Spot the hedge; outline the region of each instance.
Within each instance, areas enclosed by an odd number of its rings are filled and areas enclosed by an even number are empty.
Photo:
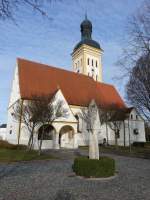
[[[146,142],[133,142],[132,146],[133,145],[135,147],[144,147]]]
[[[89,178],[90,177],[96,177],[94,178],[102,177],[109,177],[114,175],[115,171],[115,163],[114,159],[107,157],[100,157],[100,159],[99,160],[91,159],[87,158],[89,157],[79,157],[74,160],[73,169],[73,170],[77,175]]]

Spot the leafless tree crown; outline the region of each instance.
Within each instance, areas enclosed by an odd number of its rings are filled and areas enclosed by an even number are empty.
[[[135,66],[132,70],[130,76],[127,86],[126,85],[127,98],[130,104],[132,104],[138,111],[140,113],[149,121],[150,121],[150,54],[146,54],[148,55],[143,55],[137,62]]]
[[[22,8],[20,7],[27,6],[29,8],[30,8],[39,13],[43,16],[45,16],[49,18],[50,19],[51,19],[48,14],[45,10],[44,7],[46,3],[50,4],[50,3],[58,1],[64,1],[62,0],[0,0],[0,19],[14,19],[14,15],[17,9],[18,10]]]

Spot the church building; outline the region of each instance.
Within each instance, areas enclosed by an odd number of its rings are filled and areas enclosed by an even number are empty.
[[[39,96],[42,95],[48,95],[64,102],[64,107],[68,110],[68,114],[67,118],[62,117],[53,122],[54,123],[47,128],[43,141],[42,148],[51,148],[55,149],[64,148],[77,148],[80,146],[88,145],[89,141],[89,134],[85,127],[85,121],[79,116],[83,108],[87,108],[92,100],[94,99],[98,107],[107,108],[114,104],[119,109],[124,109],[128,115],[128,119],[123,119],[122,122],[117,140],[119,145],[128,146],[130,142],[141,141],[145,142],[145,130],[143,118],[138,114],[134,108],[128,108],[114,86],[109,84],[103,83],[102,71],[102,59],[103,51],[99,43],[92,39],[92,23],[86,17],[80,26],[81,30],[81,40],[74,48],[72,54],[72,65],[73,71],[70,71],[32,61],[26,59],[18,58],[17,61],[13,79],[8,109],[8,117],[6,139],[8,142],[16,144],[18,143],[28,145],[29,133],[25,125],[23,124],[21,118],[19,122],[14,120],[14,107],[18,101],[23,105],[28,103],[28,101],[32,100],[33,95]],[[101,126],[98,122],[96,129],[100,145],[105,141],[112,146],[115,142],[115,135],[113,130],[105,124]],[[41,131],[41,124],[34,129],[34,148],[37,149],[39,144],[39,135]]]

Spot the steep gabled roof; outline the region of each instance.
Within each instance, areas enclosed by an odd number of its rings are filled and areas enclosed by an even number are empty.
[[[93,98],[95,100],[97,104],[106,107],[111,106],[112,104],[118,107],[122,108],[126,107],[123,101],[116,90],[112,85],[101,83],[95,81],[91,78],[87,76],[62,69],[50,66],[19,58],[18,61],[19,83],[20,89],[20,94],[22,99],[32,99],[32,95],[45,95],[50,94],[52,95],[60,88],[62,92],[68,103],[68,104],[72,105],[87,106]]]

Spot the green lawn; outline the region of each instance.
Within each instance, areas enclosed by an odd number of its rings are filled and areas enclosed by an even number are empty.
[[[132,145],[131,149],[131,153],[129,147],[118,146],[116,150],[116,147],[114,146],[105,146],[107,147],[101,146],[99,147],[100,153],[112,153],[120,155],[131,156],[146,158],[149,158],[150,160],[150,145],[145,146],[147,147],[133,147]],[[80,148],[80,149],[88,151],[86,150],[88,150],[88,146],[83,147],[82,145]]]
[[[51,159],[55,159],[57,158],[51,155],[45,154],[43,153],[39,156],[37,151],[34,150],[30,151],[29,152],[24,149],[14,149],[0,148],[0,162],[11,162],[22,161],[39,160]]]

